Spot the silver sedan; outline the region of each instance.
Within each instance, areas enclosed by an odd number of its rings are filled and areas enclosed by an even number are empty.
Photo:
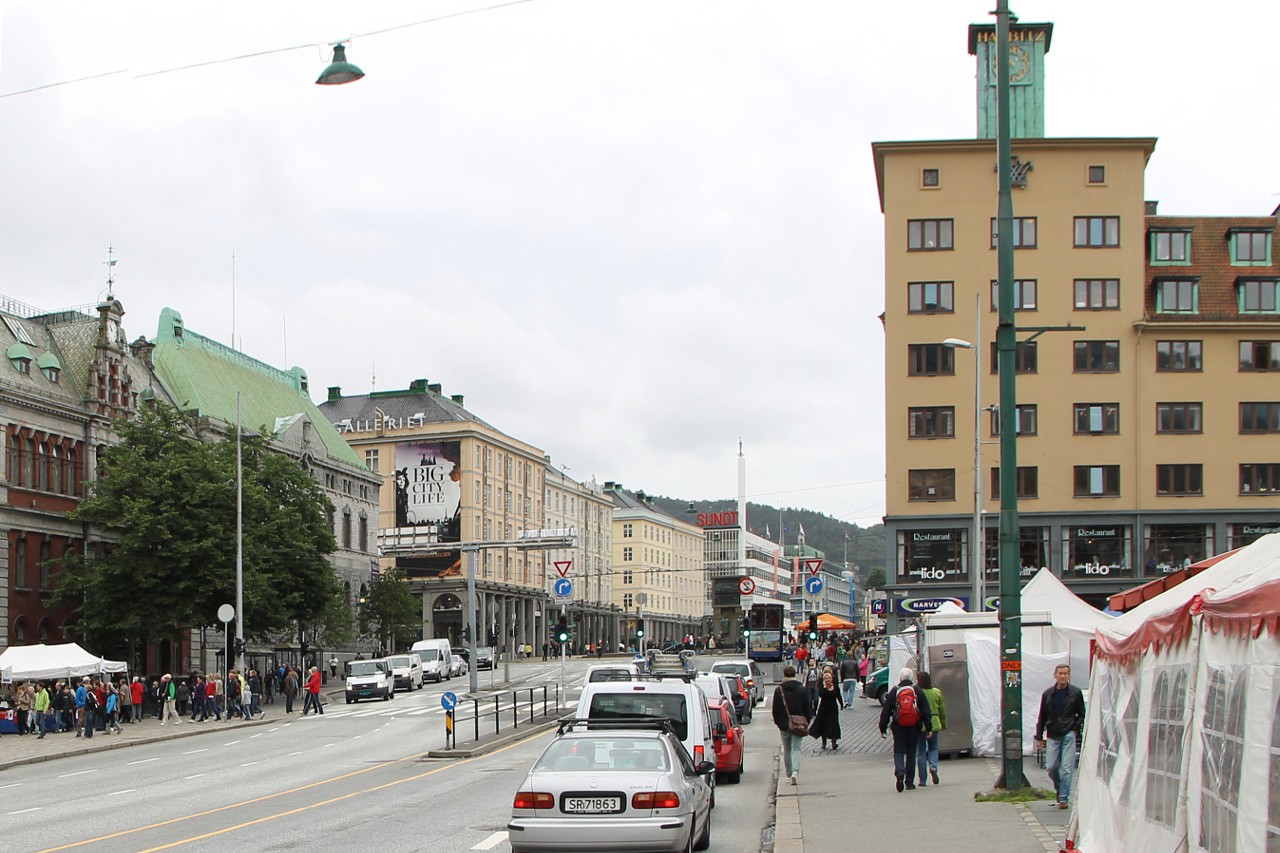
[[[514,798],[512,819],[507,826],[512,853],[543,851],[683,851],[708,849],[711,831],[710,786],[706,778],[716,767],[711,761],[697,767],[663,721],[650,720],[633,728],[620,728],[611,720],[608,728],[587,728],[585,721],[563,722],[559,733],[538,758]]]

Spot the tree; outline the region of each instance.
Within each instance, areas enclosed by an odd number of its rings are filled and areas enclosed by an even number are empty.
[[[867,589],[875,589],[880,590],[884,588],[886,581],[886,577],[885,570],[879,566],[869,571],[867,579]]]
[[[408,644],[414,638],[421,623],[420,601],[412,593],[408,583],[397,569],[384,570],[378,579],[370,584],[360,612],[360,621],[363,634],[377,641],[378,645],[389,652]]]
[[[134,421],[120,421],[114,426],[122,442],[104,450],[94,492],[68,517],[106,528],[114,540],[101,555],[87,561],[74,554],[63,560],[57,591],[58,601],[79,611],[84,636],[94,643],[111,646],[178,638],[186,629],[212,624],[220,604],[234,601],[236,549],[235,440],[206,444],[195,439],[182,415],[167,405],[147,406]],[[245,436],[243,444],[243,566],[246,637],[288,629],[303,619],[314,619],[341,590],[325,556],[337,548],[327,514],[333,508],[323,492],[293,458],[271,452],[265,437]]]

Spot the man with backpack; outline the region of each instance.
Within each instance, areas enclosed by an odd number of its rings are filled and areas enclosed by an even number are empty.
[[[912,790],[916,787],[912,777],[918,746],[918,739],[921,732],[928,734],[932,732],[933,724],[929,701],[920,688],[913,684],[913,674],[910,668],[900,670],[899,682],[888,694],[881,713],[879,728],[882,738],[886,737],[886,731],[892,724],[894,745],[894,771],[897,791]]]

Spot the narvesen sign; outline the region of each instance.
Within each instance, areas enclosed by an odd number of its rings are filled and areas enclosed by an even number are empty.
[[[908,598],[895,600],[895,609],[899,614],[916,615],[935,612],[945,603],[950,602],[967,609],[968,597],[928,597],[926,598]]]

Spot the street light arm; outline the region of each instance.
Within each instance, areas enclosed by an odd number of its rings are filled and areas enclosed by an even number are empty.
[[[955,348],[974,349],[975,345],[965,340],[956,338],[948,338],[941,342],[945,346]]]

